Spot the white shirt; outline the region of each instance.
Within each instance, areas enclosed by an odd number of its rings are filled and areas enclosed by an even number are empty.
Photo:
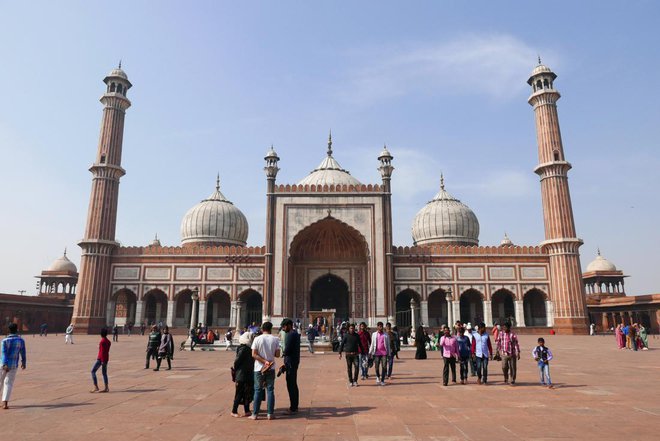
[[[275,354],[278,349],[280,349],[280,339],[277,337],[270,334],[263,334],[255,338],[251,347],[252,350],[256,350],[258,355],[268,361],[275,362]],[[260,361],[255,359],[254,368],[254,372],[260,371],[265,366]],[[274,363],[271,369],[274,369]]]

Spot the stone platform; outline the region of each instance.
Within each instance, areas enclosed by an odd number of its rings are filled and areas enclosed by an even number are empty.
[[[123,336],[112,345],[109,369],[111,393],[89,394],[91,383],[89,372],[97,355],[97,336],[74,336],[75,345],[65,345],[63,336],[27,337],[28,369],[18,373],[9,411],[0,411],[3,439],[30,440],[92,440],[304,441],[521,440],[656,440],[660,431],[660,350],[637,352],[617,350],[612,336],[545,336],[556,357],[550,370],[557,388],[552,391],[537,385],[537,369],[529,353],[537,338],[521,335],[524,354],[519,366],[518,384],[514,387],[504,385],[499,362],[491,363],[489,386],[477,386],[471,376],[469,385],[441,386],[442,363],[437,352],[429,352],[429,360],[413,360],[414,352],[405,351],[395,364],[394,379],[385,387],[377,387],[371,379],[357,388],[346,387],[345,362],[337,359],[337,353],[311,355],[303,351],[300,372],[301,410],[294,418],[283,414],[289,402],[283,377],[276,381],[276,417],[274,421],[233,418],[229,415],[234,389],[229,370],[235,352],[176,351],[173,370],[156,372],[143,369],[147,336]],[[650,338],[652,348],[660,347],[660,339]]]

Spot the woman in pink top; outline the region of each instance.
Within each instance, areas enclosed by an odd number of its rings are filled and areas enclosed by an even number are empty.
[[[458,358],[458,345],[455,337],[451,336],[450,329],[445,326],[443,331],[444,333],[440,340],[440,345],[444,362],[443,377],[443,386],[448,386],[449,370],[451,367],[452,382],[456,384],[456,361]]]
[[[622,325],[620,324],[616,326],[615,332],[617,344],[619,349],[623,349],[625,346],[625,337],[622,330]]]

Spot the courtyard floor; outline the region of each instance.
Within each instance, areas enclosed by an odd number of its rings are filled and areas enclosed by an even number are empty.
[[[112,345],[109,369],[111,393],[91,394],[90,370],[97,354],[98,336],[75,336],[75,345],[65,345],[63,336],[50,335],[46,338],[27,336],[28,369],[17,374],[10,410],[0,411],[0,429],[3,440],[97,440],[294,441],[356,440],[360,441],[463,440],[655,440],[660,439],[660,350],[637,352],[616,349],[613,336],[546,336],[546,343],[556,355],[550,370],[557,389],[549,390],[538,386],[537,368],[530,355],[536,336],[520,336],[523,353],[516,386],[504,386],[500,362],[491,362],[488,386],[478,386],[473,376],[469,385],[441,386],[442,361],[437,352],[429,352],[429,360],[414,360],[412,351],[403,351],[394,368],[394,379],[385,387],[378,387],[370,379],[357,388],[347,388],[345,362],[337,359],[337,354],[303,354],[299,374],[301,410],[294,418],[283,414],[289,403],[283,376],[276,381],[276,420],[233,418],[229,414],[234,391],[229,369],[234,352],[176,352],[173,370],[156,372],[144,369],[146,336],[123,336]],[[660,339],[650,338],[651,348],[660,347]],[[177,347],[182,337],[176,336]]]

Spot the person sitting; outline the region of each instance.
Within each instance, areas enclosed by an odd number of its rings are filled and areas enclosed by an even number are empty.
[[[207,344],[213,344],[215,340],[215,336],[212,330],[209,329],[209,330],[206,336],[206,340]]]

